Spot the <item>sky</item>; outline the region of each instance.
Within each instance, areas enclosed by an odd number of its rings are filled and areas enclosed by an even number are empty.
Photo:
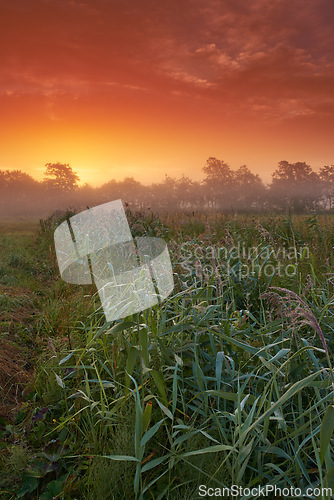
[[[162,0],[12,0],[0,1],[0,170],[19,169],[41,181],[47,163],[69,163],[83,182],[96,186],[113,179],[120,180],[130,175],[144,184],[161,181],[167,175],[178,178],[183,174],[195,180],[203,179],[202,168],[210,156],[226,161],[234,170],[244,164],[268,182],[279,161],[305,161],[315,169],[334,163],[334,0]]]

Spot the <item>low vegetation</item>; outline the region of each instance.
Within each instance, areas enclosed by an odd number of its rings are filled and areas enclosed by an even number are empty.
[[[0,356],[0,389],[3,393],[0,422],[0,493],[7,499],[189,499],[198,498],[199,485],[224,488],[234,485],[249,487],[271,484],[281,488],[334,487],[334,470],[332,441],[334,402],[333,382],[334,280],[333,263],[334,215],[304,216],[253,216],[172,214],[160,216],[127,211],[133,235],[161,236],[167,241],[173,266],[175,287],[172,295],[159,306],[116,322],[106,324],[94,287],[65,284],[59,276],[53,245],[53,230],[68,214],[43,220],[38,226],[8,226],[0,234],[1,261],[0,266],[0,337],[2,348]]]

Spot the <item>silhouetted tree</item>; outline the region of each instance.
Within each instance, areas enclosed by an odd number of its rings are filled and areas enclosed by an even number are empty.
[[[102,203],[101,198],[98,194],[98,189],[93,187],[87,183],[85,183],[73,191],[68,192],[67,196],[69,200],[70,206],[75,206],[78,210],[83,209],[83,210],[87,208],[87,206],[91,207]]]
[[[213,157],[209,157],[205,165],[202,169],[205,175],[203,183],[205,187],[205,191],[209,205],[216,209],[229,207],[234,198],[234,190],[235,186],[233,173],[228,164]]]
[[[48,188],[60,191],[64,193],[72,191],[78,187],[78,183],[79,179],[78,175],[73,171],[69,164],[63,164],[58,162],[56,163],[47,163],[45,173],[44,183]]]
[[[236,194],[237,208],[248,209],[256,208],[259,209],[264,200],[266,192],[265,186],[258,174],[253,174],[250,170],[246,165],[242,165],[239,169],[235,171],[234,175],[236,190]]]
[[[272,175],[272,182],[270,187],[270,191],[272,199],[276,205],[278,204],[281,208],[294,211],[300,211],[305,209],[314,208],[321,195],[318,175],[313,171],[311,167],[304,162],[289,163],[288,161],[280,161],[277,168]]]
[[[33,177],[26,173],[19,170],[7,170],[5,171],[0,171],[0,207],[2,213],[19,213],[23,207],[35,210],[39,203],[40,185]]]
[[[175,190],[176,196],[176,204],[178,209],[190,209],[194,202],[194,187],[195,183],[188,177],[187,178],[183,173],[182,177],[176,180]]]
[[[128,203],[129,207],[134,209],[141,207],[141,196],[142,186],[140,182],[135,180],[133,177],[126,177],[122,181],[118,183],[120,193],[123,201]]]
[[[121,197],[118,182],[114,179],[112,179],[105,183],[101,186],[97,188],[97,192],[98,196],[101,201],[102,202],[106,202],[112,200],[118,199]]]
[[[163,182],[153,184],[151,187],[151,198],[153,206],[160,210],[174,210],[178,207],[179,203],[177,189],[177,179],[166,174]]]
[[[38,183],[33,177],[26,173],[19,170],[7,170],[5,171],[0,171],[0,186],[3,188],[22,188],[32,186],[36,186]]]
[[[322,184],[322,190],[323,194],[328,202],[329,202],[329,209],[332,209],[332,204],[334,197],[334,165],[330,165],[332,166],[324,166],[320,168],[320,172],[319,176]]]

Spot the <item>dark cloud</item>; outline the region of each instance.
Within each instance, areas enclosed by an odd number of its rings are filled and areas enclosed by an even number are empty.
[[[266,113],[286,117],[286,109],[295,108],[296,113],[306,114],[321,113],[334,102],[334,37],[333,33],[334,9],[333,2],[308,0],[255,0],[249,3],[242,0],[194,0],[158,2],[154,0],[97,0],[93,2],[74,0],[38,1],[14,0],[1,6],[2,16],[0,70],[0,92],[9,99],[14,94],[35,94],[44,97],[62,94],[72,95],[74,99],[81,95],[102,93],[113,96],[119,87],[132,92],[159,92],[165,96],[185,96],[222,101],[225,109],[238,107],[250,112],[265,107]]]

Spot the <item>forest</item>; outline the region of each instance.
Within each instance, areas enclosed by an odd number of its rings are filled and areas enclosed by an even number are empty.
[[[120,181],[112,179],[100,186],[95,188],[87,184],[79,185],[80,178],[67,163],[46,163],[43,181],[38,181],[28,174],[18,170],[0,170],[0,213],[4,215],[46,215],[56,210],[70,207],[78,209],[96,205],[112,200],[121,199],[133,210],[171,211],[211,211],[222,210],[230,212],[253,212],[260,213],[267,210],[277,213],[297,213],[331,211],[333,207],[334,193],[334,165],[322,166],[317,173],[306,162],[296,162],[280,161],[272,175],[271,183],[265,184],[258,174],[254,174],[245,164],[234,171],[226,162],[210,156],[202,168],[203,178],[202,182],[194,181],[184,175],[176,179],[166,174],[163,181],[145,185],[132,177],[127,177]]]

